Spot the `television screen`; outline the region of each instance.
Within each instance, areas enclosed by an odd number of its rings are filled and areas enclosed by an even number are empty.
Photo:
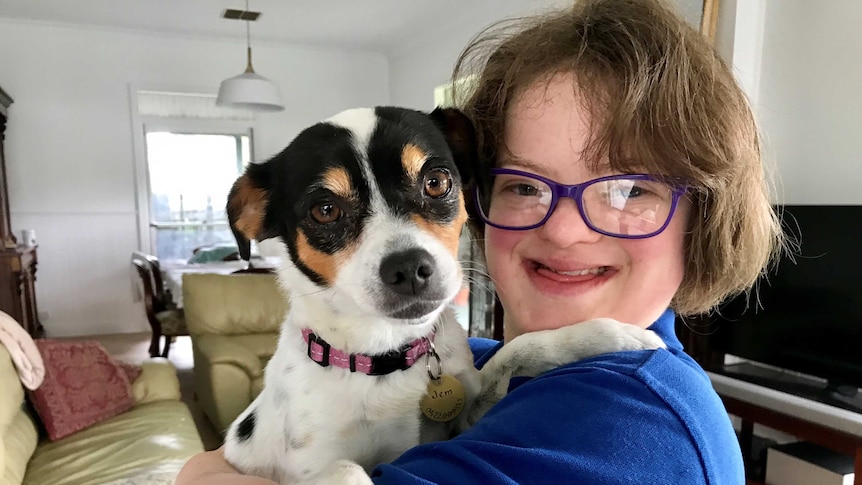
[[[758,291],[732,300],[721,306],[718,314],[710,319],[715,332],[708,339],[710,351],[724,353],[824,379],[834,388],[840,388],[851,394],[862,385],[862,206],[788,205],[779,207],[785,232],[794,242],[795,254],[784,254],[776,267],[758,282]]]

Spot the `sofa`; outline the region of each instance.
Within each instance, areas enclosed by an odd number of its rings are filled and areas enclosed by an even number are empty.
[[[223,434],[230,424],[252,401],[262,389],[264,369],[276,348],[279,330],[289,306],[274,274],[256,273],[238,274],[189,273],[183,275],[183,295],[185,318],[192,341],[196,397],[201,408],[218,432]]]
[[[135,403],[132,408],[116,416],[85,428],[61,439],[50,441],[45,437],[35,413],[25,402],[25,392],[7,348],[0,344],[0,456],[0,485],[151,485],[172,484],[176,473],[191,456],[203,451],[203,445],[187,406],[179,400],[179,384],[174,367],[165,359],[152,359],[142,364],[139,375],[131,385]]]

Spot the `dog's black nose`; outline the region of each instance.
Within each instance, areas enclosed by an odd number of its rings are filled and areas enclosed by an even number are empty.
[[[391,254],[384,258],[380,267],[380,275],[382,282],[397,293],[410,296],[419,294],[428,284],[428,282],[434,271],[433,257],[423,249],[411,249]]]

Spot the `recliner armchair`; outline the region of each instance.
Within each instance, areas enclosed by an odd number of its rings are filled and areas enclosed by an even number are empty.
[[[190,273],[183,275],[183,296],[185,316],[192,342],[194,361],[195,390],[201,408],[219,432],[224,432],[230,424],[251,402],[259,393],[263,386],[263,370],[276,349],[279,329],[289,306],[274,274],[200,274]]]

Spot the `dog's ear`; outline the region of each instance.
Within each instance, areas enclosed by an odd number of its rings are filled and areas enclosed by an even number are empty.
[[[481,239],[484,231],[484,225],[479,217],[473,188],[477,185],[487,183],[487,169],[481,170],[478,149],[478,140],[475,127],[469,118],[461,111],[453,108],[436,108],[430,115],[433,120],[444,132],[462,179],[463,194],[467,212],[469,216],[467,224],[476,239]],[[479,250],[483,251],[482,245],[478,244]]]
[[[478,160],[476,133],[473,125],[469,118],[460,110],[453,108],[441,108],[437,107],[429,114],[432,119],[444,132],[448,144],[453,153],[455,163],[461,175],[463,186],[467,187],[473,183],[477,168]]]
[[[262,164],[248,164],[245,173],[236,180],[229,193],[226,209],[231,230],[236,240],[241,258],[245,260],[250,260],[250,240],[261,241],[277,235],[266,227],[266,216],[269,200],[271,178],[268,163]]]

